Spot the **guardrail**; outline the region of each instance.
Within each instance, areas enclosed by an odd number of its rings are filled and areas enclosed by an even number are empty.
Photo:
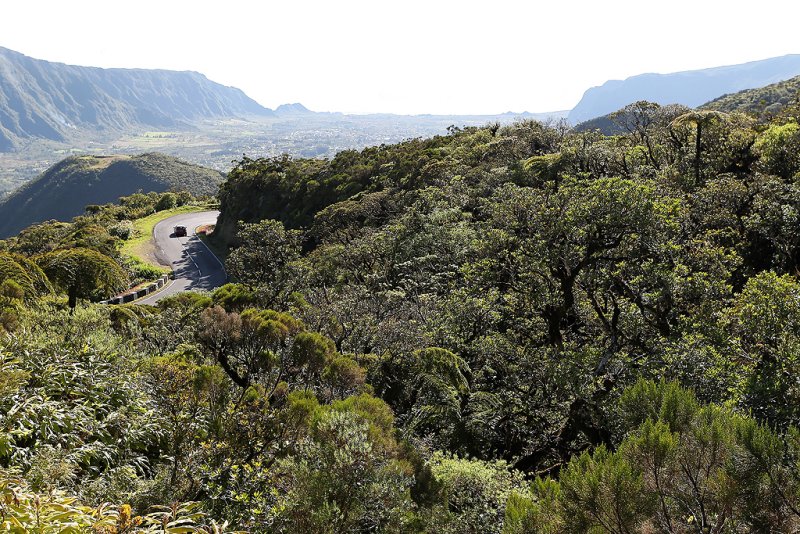
[[[100,304],[117,305],[132,302],[148,295],[162,288],[166,284],[170,277],[168,274],[164,274],[157,280],[133,292],[110,298],[100,302]]]

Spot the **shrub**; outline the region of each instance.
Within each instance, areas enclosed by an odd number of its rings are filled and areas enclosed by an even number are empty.
[[[134,226],[131,220],[123,220],[111,226],[108,229],[108,233],[123,240],[128,240],[134,232]]]

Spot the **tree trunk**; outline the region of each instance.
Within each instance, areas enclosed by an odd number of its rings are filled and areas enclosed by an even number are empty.
[[[552,271],[553,276],[558,280],[561,297],[561,302],[556,305],[547,305],[543,311],[542,315],[548,326],[548,343],[559,348],[563,346],[563,340],[562,329],[570,329],[575,327],[577,320],[574,308],[575,303],[574,288],[575,282],[577,275],[580,270],[580,266],[570,270],[564,267],[560,267]]]
[[[223,369],[234,382],[242,388],[246,389],[250,385],[248,380],[245,378],[240,376],[232,367],[226,355],[222,353],[217,353],[217,359]]]
[[[77,304],[77,289],[75,286],[71,286],[68,291],[68,305],[70,309],[70,314],[73,314]]]
[[[695,158],[694,162],[695,180],[695,186],[700,183],[701,149],[702,122],[698,120],[697,124],[695,146]]]

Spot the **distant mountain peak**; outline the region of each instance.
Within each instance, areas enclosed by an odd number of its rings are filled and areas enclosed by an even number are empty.
[[[274,113],[279,116],[284,116],[307,115],[315,113],[309,110],[305,106],[300,103],[291,103],[287,104],[283,104],[277,107]]]
[[[12,150],[22,140],[36,138],[63,141],[78,130],[99,131],[124,131],[140,125],[167,129],[201,119],[252,116],[274,116],[273,112],[257,103],[240,90],[213,82],[201,73],[190,71],[85,67],[34,59],[15,51],[0,47],[0,151]]]

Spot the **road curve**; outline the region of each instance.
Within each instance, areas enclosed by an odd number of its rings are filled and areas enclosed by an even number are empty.
[[[166,219],[155,225],[153,232],[156,255],[160,263],[173,269],[174,279],[160,291],[138,301],[135,303],[153,305],[161,299],[184,291],[197,290],[211,290],[226,283],[227,277],[223,264],[195,234],[195,229],[199,226],[207,224],[215,224],[219,214],[218,210],[181,214]],[[185,226],[187,230],[187,237],[175,237],[173,228],[178,225]]]

